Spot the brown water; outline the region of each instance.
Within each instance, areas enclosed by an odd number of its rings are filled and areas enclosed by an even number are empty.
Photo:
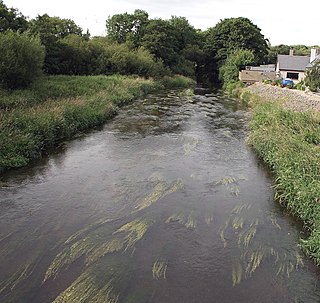
[[[169,92],[149,96],[122,109],[117,117],[100,129],[65,144],[62,149],[28,167],[7,173],[0,178],[0,302],[30,302],[34,303],[59,302],[124,302],[151,303],[253,302],[320,302],[320,271],[299,251],[298,244],[302,228],[274,202],[271,177],[246,144],[247,113],[235,101],[218,94],[199,90],[195,96],[189,98],[180,92]]]

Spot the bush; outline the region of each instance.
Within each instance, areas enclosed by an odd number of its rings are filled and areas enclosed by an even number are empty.
[[[31,36],[27,33],[21,33],[10,31],[4,33],[0,33],[0,84],[6,88],[14,88],[25,87],[31,84],[42,72],[45,54],[45,49],[41,44],[39,38]]]
[[[319,90],[320,88],[320,61],[317,61],[311,68],[307,70],[306,74],[305,83],[309,88],[310,90],[315,92]]]
[[[241,68],[248,64],[253,62],[254,60],[254,55],[252,51],[244,49],[237,49],[239,50],[235,50],[229,54],[223,66],[220,67],[219,72],[219,77],[220,79],[223,83],[225,85],[231,82],[235,82],[238,81],[239,77],[239,72]]]

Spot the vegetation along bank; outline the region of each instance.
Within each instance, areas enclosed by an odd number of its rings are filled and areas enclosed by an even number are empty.
[[[28,89],[0,90],[0,171],[26,165],[30,160],[40,157],[47,148],[52,147],[62,140],[71,137],[80,132],[101,124],[116,114],[119,107],[126,103],[153,91],[167,88],[190,87],[194,86],[194,81],[183,76],[165,77],[160,80],[146,79],[138,77],[115,75],[111,76],[51,76],[40,78]]]
[[[263,84],[256,84],[248,88],[236,88],[232,91],[252,108],[252,117],[250,125],[251,132],[249,138],[249,143],[257,153],[274,172],[275,180],[276,199],[291,212],[305,223],[308,238],[301,240],[301,247],[319,266],[320,262],[320,164],[320,103],[316,95],[308,95],[301,92],[278,88]]]

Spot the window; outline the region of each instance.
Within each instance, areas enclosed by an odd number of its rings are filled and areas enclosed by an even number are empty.
[[[287,78],[294,79],[298,80],[299,78],[299,73],[297,73],[287,72]]]

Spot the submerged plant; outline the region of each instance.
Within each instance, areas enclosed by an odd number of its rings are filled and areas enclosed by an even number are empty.
[[[243,270],[239,260],[235,261],[234,261],[232,265],[232,280],[233,286],[240,284]]]
[[[246,274],[247,274],[251,276],[259,266],[265,254],[264,250],[261,248],[252,253],[250,257],[249,262],[246,269]]]
[[[104,286],[100,281],[98,282],[96,276],[89,271],[84,273],[78,278],[64,291],[52,302],[55,303],[84,303],[88,302],[103,303],[119,303],[119,294],[114,292],[113,282],[112,278],[109,280],[104,282]]]
[[[160,278],[166,279],[166,274],[167,266],[167,261],[161,261],[157,260],[153,265],[152,271],[153,279],[157,279],[155,280],[162,279]]]
[[[197,224],[197,222],[194,216],[194,212],[193,211],[188,214],[179,213],[171,215],[166,221],[166,223],[177,222],[180,224],[184,226],[188,229],[195,229]]]

